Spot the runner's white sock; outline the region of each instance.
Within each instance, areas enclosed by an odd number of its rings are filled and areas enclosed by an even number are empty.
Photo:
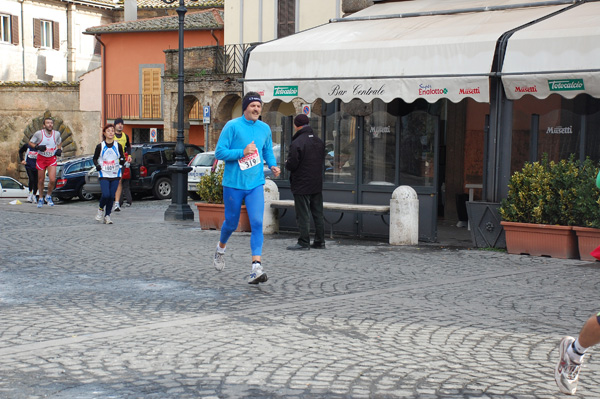
[[[225,248],[221,248],[217,243],[217,252],[220,252],[218,253],[223,254],[225,252]]]
[[[578,363],[582,363],[583,357],[587,349],[587,348],[583,347],[579,342],[579,341],[578,337],[573,343],[573,344],[568,347],[567,352],[567,353],[571,359],[572,360]]]

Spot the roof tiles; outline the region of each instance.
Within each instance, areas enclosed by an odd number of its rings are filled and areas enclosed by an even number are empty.
[[[179,26],[179,18],[177,14],[173,16],[159,17],[129,21],[124,21],[101,26],[93,27],[86,29],[86,33],[97,34],[111,33],[134,32],[169,31],[178,30]],[[214,8],[197,12],[190,12],[185,15],[184,26],[184,30],[221,29],[224,25],[224,14],[223,9]]]

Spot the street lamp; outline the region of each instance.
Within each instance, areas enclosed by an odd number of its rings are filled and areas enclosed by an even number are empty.
[[[184,117],[184,106],[183,102],[184,98],[184,18],[187,11],[183,0],[179,0],[179,6],[176,11],[179,16],[179,40],[178,59],[179,63],[178,80],[178,107],[177,143],[175,149],[175,163],[167,168],[171,171],[172,181],[172,202],[164,213],[164,221],[185,220],[193,220],[194,216],[193,212],[187,202],[187,194],[188,172],[192,169],[185,164],[184,127],[183,128]],[[177,0],[161,0],[167,4],[172,4]]]

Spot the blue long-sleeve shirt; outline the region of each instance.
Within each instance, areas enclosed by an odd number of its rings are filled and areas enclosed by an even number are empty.
[[[250,190],[260,185],[265,185],[265,179],[263,169],[263,161],[266,161],[268,167],[276,166],[276,161],[272,147],[273,147],[270,127],[265,123],[259,120],[255,122],[248,120],[242,116],[226,123],[219,138],[215,151],[215,158],[225,161],[225,167],[222,186],[243,190]],[[259,164],[248,169],[242,170],[238,164],[238,160],[244,157],[244,148],[253,141],[256,146],[261,160]]]

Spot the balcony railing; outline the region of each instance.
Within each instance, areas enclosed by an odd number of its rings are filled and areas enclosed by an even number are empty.
[[[162,106],[162,102],[161,95],[118,94],[107,94],[107,119],[114,119],[120,117],[124,119],[135,120],[141,120],[145,119],[152,120],[159,120],[163,119],[161,110]],[[189,120],[200,120],[203,116],[202,110],[197,100],[189,114]]]
[[[162,119],[162,104],[161,95],[125,94],[107,94],[107,119],[112,119],[120,117],[127,119]]]
[[[217,73],[237,74],[241,74],[243,70],[244,52],[254,44],[237,44],[233,45],[220,46],[216,59],[216,69]]]

